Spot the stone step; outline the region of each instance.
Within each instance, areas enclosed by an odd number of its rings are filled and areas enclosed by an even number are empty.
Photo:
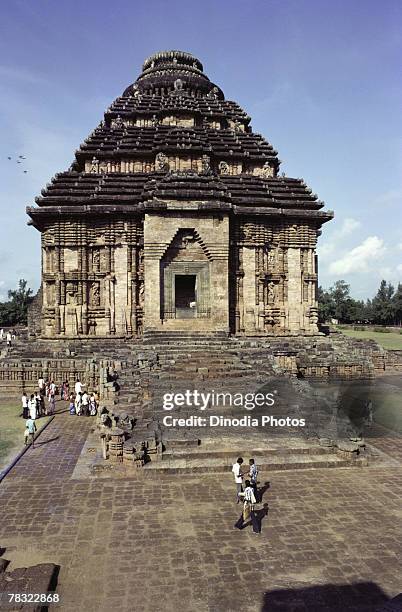
[[[167,441],[167,448],[163,453],[162,460],[165,461],[180,459],[190,460],[191,459],[226,459],[225,463],[232,466],[236,457],[253,457],[258,466],[272,456],[279,457],[287,457],[291,455],[306,455],[326,457],[329,455],[336,455],[336,449],[333,447],[311,446],[298,446],[294,444],[288,447],[271,448],[251,447],[253,448],[239,450],[239,447],[223,450],[216,448],[203,448],[202,442],[197,448],[192,447],[191,450],[175,446],[175,441],[171,442],[175,448],[169,449],[169,441]],[[246,461],[243,467],[244,470],[248,470]]]
[[[258,463],[259,471],[259,482],[270,475],[268,473],[265,477],[263,473],[281,470],[315,469],[330,468],[342,468],[360,466],[360,460],[352,462],[332,454],[326,455],[293,454],[285,456],[272,456],[260,458]],[[177,458],[147,463],[143,469],[148,472],[173,474],[214,473],[228,473],[229,477],[232,467],[233,461],[229,463],[225,459],[219,458],[195,458],[187,459]]]

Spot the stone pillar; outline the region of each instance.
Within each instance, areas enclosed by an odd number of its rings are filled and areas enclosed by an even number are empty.
[[[288,304],[288,325],[289,331],[299,331],[301,327],[302,315],[302,290],[301,267],[300,248],[288,248],[287,254],[288,264],[288,294],[287,298]]]
[[[243,282],[243,316],[244,330],[246,334],[253,334],[256,330],[256,307],[256,281],[257,283],[256,274],[255,250],[253,247],[243,246],[242,260],[244,273]]]

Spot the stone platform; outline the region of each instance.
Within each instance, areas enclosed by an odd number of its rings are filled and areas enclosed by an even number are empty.
[[[43,433],[34,449],[30,449],[0,485],[1,520],[0,525],[0,545],[6,549],[11,571],[16,567],[45,563],[61,565],[57,590],[61,598],[60,610],[98,612],[143,610],[149,612],[163,608],[167,612],[276,612],[287,610],[310,612],[371,612],[402,590],[396,568],[401,565],[402,553],[399,536],[401,531],[402,459],[401,436],[374,428],[369,443],[391,460],[392,465],[362,469],[262,471],[259,479],[265,492],[260,508],[262,533],[255,536],[249,527],[240,532],[232,527],[239,514],[231,473],[176,475],[138,471],[129,478],[84,478],[77,473],[77,463],[93,425],[92,420],[60,413]]]

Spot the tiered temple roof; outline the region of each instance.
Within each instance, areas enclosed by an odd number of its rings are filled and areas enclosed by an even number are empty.
[[[253,132],[250,126],[250,117],[234,102],[225,100],[223,92],[204,74],[202,64],[191,54],[178,51],[156,53],[146,60],[141,74],[105,112],[103,120],[76,152],[75,160],[68,171],[57,174],[36,200],[38,207],[27,209],[35,225],[46,216],[73,212],[87,214],[112,205],[114,211],[134,213],[165,205],[168,200],[190,200],[199,202],[201,208],[208,204],[231,210],[239,215],[243,212],[300,216],[310,216],[320,224],[332,217],[332,213],[319,211],[324,206],[302,180],[279,175],[280,161],[274,148],[260,135]]]

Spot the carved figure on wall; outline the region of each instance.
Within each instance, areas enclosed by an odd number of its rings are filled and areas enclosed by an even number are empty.
[[[184,82],[179,78],[174,81],[174,87],[175,91],[181,91],[183,90]]]
[[[235,132],[237,132],[241,131],[242,126],[241,122],[237,119],[236,118],[233,122],[233,128]]]
[[[160,171],[167,172],[169,169],[169,164],[168,157],[162,152],[160,152],[156,155],[155,160],[155,167],[156,171]]]
[[[158,126],[160,123],[160,121],[158,117],[154,114],[152,117],[151,121],[151,125],[154,127]]]
[[[117,117],[111,121],[111,127],[114,128],[120,128],[124,127],[124,123],[120,115],[117,115]]]
[[[94,156],[91,161],[90,173],[98,173],[99,171],[99,160]]]
[[[270,303],[274,303],[276,298],[276,287],[274,283],[270,282],[269,284],[268,282],[268,302]]]
[[[261,173],[262,177],[266,178],[273,177],[274,172],[273,167],[268,163],[270,162],[266,161],[263,166]]]
[[[202,158],[202,172],[206,174],[208,174],[211,172],[210,159],[208,155],[203,155]]]
[[[135,83],[132,88],[133,93],[133,97],[136,98],[139,96],[139,89],[138,84]]]
[[[275,252],[274,250],[270,250],[268,254],[268,264],[270,268],[273,268],[275,265]]]
[[[216,99],[218,98],[218,95],[219,91],[217,86],[214,86],[211,91],[206,95],[211,98]]]
[[[93,271],[100,271],[100,253],[98,249],[94,249],[93,252],[92,263]]]
[[[92,283],[91,290],[91,305],[94,306],[99,306],[100,304],[100,292],[99,283]]]
[[[229,174],[230,170],[230,168],[227,162],[225,161],[221,161],[219,164],[219,168],[220,174],[227,175]]]

